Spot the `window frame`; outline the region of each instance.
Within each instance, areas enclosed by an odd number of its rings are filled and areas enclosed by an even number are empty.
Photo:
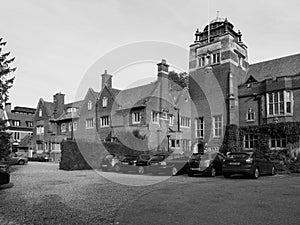
[[[93,106],[92,108],[92,101],[90,99],[87,104],[87,108],[89,111],[92,110]]]
[[[105,127],[109,127],[110,125],[110,119],[108,115],[106,116],[104,116],[100,117],[100,123],[99,123],[101,128]]]
[[[108,98],[107,97],[103,97],[102,100],[102,107],[105,108],[107,107],[108,103]]]
[[[243,138],[244,149],[248,150],[252,150],[256,148],[258,139],[257,135],[253,134],[245,134]]]
[[[213,136],[214,138],[218,138],[222,137],[223,133],[223,116],[221,115],[216,115],[214,116],[213,117]],[[220,117],[220,121],[219,119]],[[216,120],[217,119],[219,120]]]
[[[132,112],[131,115],[131,120],[132,124],[140,124],[141,122],[141,111],[136,111],[138,112]],[[137,115],[139,116],[136,116]]]
[[[293,114],[293,102],[294,104],[293,97],[293,92],[290,90],[280,90],[282,91],[277,91],[266,93],[266,97],[265,95],[266,101],[267,117],[287,116],[292,116]]]
[[[198,138],[204,138],[205,132],[205,125],[204,118],[202,117],[197,117],[199,118],[195,118],[195,137]],[[199,122],[201,123],[198,123]],[[201,126],[198,126],[199,125]]]
[[[85,123],[86,127],[85,125],[86,129],[93,129],[94,127],[94,119],[93,118],[90,118],[86,119],[86,125]]]

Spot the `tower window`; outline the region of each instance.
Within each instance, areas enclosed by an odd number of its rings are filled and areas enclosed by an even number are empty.
[[[247,112],[246,118],[247,116],[247,121],[254,121],[255,119],[255,113],[252,108],[249,108]]]
[[[218,51],[217,53],[213,53],[213,64],[221,63],[220,62],[220,54]]]

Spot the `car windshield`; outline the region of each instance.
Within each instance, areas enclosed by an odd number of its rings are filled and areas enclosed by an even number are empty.
[[[228,156],[228,158],[239,159],[244,159],[249,157],[250,156],[252,155],[248,153],[230,153]]]
[[[140,159],[143,160],[149,160],[150,158],[150,156],[148,155],[140,155]]]
[[[155,156],[154,156],[149,160],[154,161],[163,161],[165,157],[161,155],[157,155]]]
[[[128,155],[124,156],[125,157],[121,160],[136,160],[137,158],[137,156],[129,156]]]

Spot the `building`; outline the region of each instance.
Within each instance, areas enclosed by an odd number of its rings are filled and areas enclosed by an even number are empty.
[[[196,30],[194,43],[190,45],[189,68],[190,79],[189,91],[192,101],[195,106],[195,110],[192,110],[192,119],[196,122],[192,124],[192,140],[195,142],[203,141],[208,143],[208,150],[218,151],[223,142],[225,130],[227,125],[237,125],[238,127],[259,126],[267,124],[277,124],[289,122],[300,122],[300,115],[298,112],[300,105],[299,79],[300,77],[300,54],[294,55],[272,60],[249,65],[248,60],[248,49],[242,40],[242,33],[235,30],[233,24],[226,19],[217,18],[212,21],[202,31]],[[274,137],[268,133],[269,145],[271,149],[284,149],[287,145],[287,140],[285,134],[282,138]],[[244,149],[254,149],[257,138],[255,134],[244,134]]]
[[[33,133],[34,155],[38,156],[43,155],[48,155],[55,161],[59,161],[61,152],[61,141],[69,139],[80,139],[88,141],[94,141],[96,137],[95,114],[95,105],[97,97],[99,93],[95,92],[90,88],[83,100],[65,104],[65,95],[61,93],[54,94],[52,102],[45,101],[41,98],[38,103],[36,112],[33,119]]]
[[[24,154],[30,156],[33,148],[31,140],[32,140],[33,126],[33,117],[35,113],[36,109],[32,108],[16,106],[14,109],[11,109],[11,103],[6,103],[3,111],[2,109],[0,114],[2,119],[6,121],[7,130],[11,135],[12,151],[24,152]]]
[[[190,116],[190,98],[187,89],[179,88],[169,79],[169,65],[163,60],[157,64],[158,68],[157,81],[133,88],[122,90],[112,88],[112,76],[105,72],[102,76],[102,87],[96,104],[97,124],[97,130],[101,141],[118,141],[132,149],[144,151],[148,150],[169,151],[190,151],[191,147],[190,130],[191,123]]]

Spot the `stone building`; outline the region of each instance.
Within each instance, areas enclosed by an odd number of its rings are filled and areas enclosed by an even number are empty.
[[[233,24],[226,19],[217,18],[212,21],[201,31],[197,30],[195,34],[195,41],[190,46],[189,66],[190,80],[189,92],[195,108],[192,112],[192,119],[196,121],[192,125],[192,140],[197,143],[204,140],[208,145],[208,149],[217,151],[222,144],[226,126],[233,124],[240,127],[292,121],[300,121],[298,110],[300,106],[300,96],[298,92],[300,73],[300,54],[285,57],[249,65],[248,60],[248,49],[242,40],[242,32],[235,30]],[[270,137],[270,145],[271,149],[278,147],[282,148],[286,147],[286,136],[278,140],[274,138]],[[252,134],[244,136],[244,149],[253,149],[256,136]]]

